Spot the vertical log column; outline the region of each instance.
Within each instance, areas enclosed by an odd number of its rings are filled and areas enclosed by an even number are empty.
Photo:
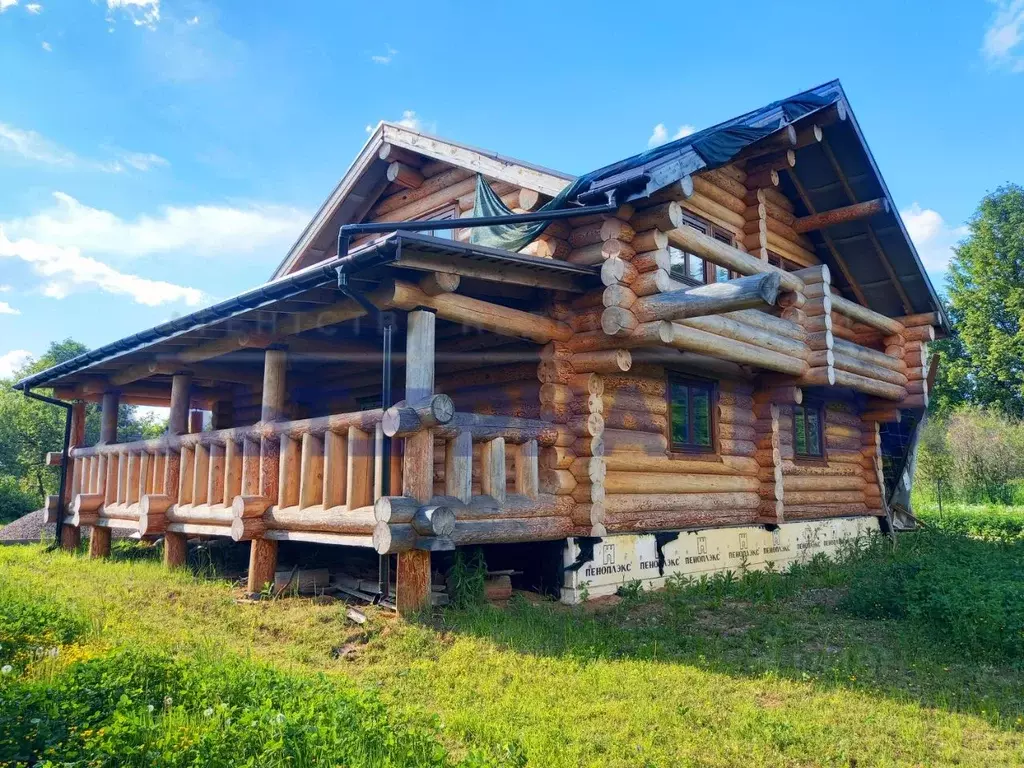
[[[262,422],[279,421],[285,416],[287,353],[280,349],[267,349],[265,355],[261,416]],[[259,593],[267,583],[273,583],[277,565],[278,541],[271,539],[253,538],[250,544],[250,559],[247,584],[249,594]],[[259,478],[260,496],[275,502],[278,497],[278,492],[280,445],[275,438],[262,438],[260,449],[260,465]]]
[[[192,375],[188,373],[179,373],[172,377],[171,397],[168,424],[168,435],[175,436],[186,434],[188,430],[189,413],[192,379]],[[183,567],[187,558],[187,534],[176,532],[164,532],[164,563],[167,568]],[[168,470],[190,471],[191,467],[183,467],[177,462],[171,467],[172,459],[168,458]],[[172,486],[165,482],[165,493],[171,493]]]
[[[99,444],[113,444],[117,442],[117,435],[119,404],[119,393],[115,391],[107,391],[103,396],[101,408],[101,423]],[[106,527],[95,526],[91,528],[89,553],[91,558],[99,558],[109,556],[111,545],[111,529]],[[100,489],[95,489],[101,493]]]
[[[430,396],[434,392],[435,338],[435,316],[432,311],[419,309],[409,312],[407,325],[406,380],[405,401],[411,404]],[[430,607],[431,596],[431,558],[429,550],[411,550],[398,554],[396,603],[399,614],[407,615]],[[424,429],[405,439],[403,462],[403,495],[425,502],[433,496],[433,465],[434,437],[432,429]]]
[[[67,524],[70,517],[69,510],[74,497],[84,485],[85,478],[81,476],[83,463],[77,462],[80,468],[76,468],[76,462],[67,456],[64,501],[65,523],[57,534],[60,538],[61,548],[71,551],[77,550],[81,542],[81,529]],[[71,418],[71,428],[68,446],[69,451],[84,444],[85,434],[85,402],[76,402],[72,405]]]

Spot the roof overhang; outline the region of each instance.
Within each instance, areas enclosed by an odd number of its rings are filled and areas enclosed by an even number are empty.
[[[421,234],[396,232],[361,246],[343,257],[330,259],[208,307],[98,348],[16,382],[15,389],[65,386],[93,377],[101,381],[119,370],[163,358],[171,361],[183,349],[217,341],[233,335],[277,333],[286,341],[295,315],[317,315],[347,300],[347,295],[338,288],[338,271],[345,271],[356,290],[365,291],[386,280],[430,272],[449,272],[474,280],[495,281],[532,289],[582,292],[600,284],[599,268],[519,254]],[[344,343],[334,338],[340,349]]]

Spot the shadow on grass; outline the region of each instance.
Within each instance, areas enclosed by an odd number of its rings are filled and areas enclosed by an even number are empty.
[[[504,609],[485,606],[446,610],[434,625],[443,630],[488,639],[513,652],[571,659],[581,662],[627,659],[693,666],[713,672],[754,678],[773,675],[825,689],[844,688],[982,717],[998,727],[1021,729],[1024,696],[1024,543],[995,543],[936,533],[903,536],[895,549],[882,539],[838,564],[820,558],[785,574],[754,573],[687,584],[678,581],[655,593],[629,589],[613,605],[567,608],[551,601],[535,602],[518,595]]]

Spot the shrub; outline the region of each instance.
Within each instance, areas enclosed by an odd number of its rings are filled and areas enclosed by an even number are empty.
[[[0,475],[0,525],[10,522],[40,507],[41,502],[37,494],[26,490],[15,477]]]
[[[898,545],[883,554],[878,546],[849,562],[849,586],[841,606],[854,615],[869,618],[912,619],[936,639],[953,646],[964,655],[1013,659],[1024,655],[1024,583],[1020,578],[1024,563],[1024,544],[984,541],[942,531],[924,531],[900,537]]]

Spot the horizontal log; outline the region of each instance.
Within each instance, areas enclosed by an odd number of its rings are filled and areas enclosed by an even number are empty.
[[[897,401],[902,400],[907,394],[907,389],[902,386],[872,379],[849,371],[836,369],[834,372],[835,386],[847,388],[885,399]]]
[[[785,271],[773,266],[762,260],[745,253],[736,248],[706,235],[690,227],[684,226],[673,229],[666,233],[671,244],[705,259],[713,263],[727,268],[744,275],[750,275],[771,272],[779,273],[781,289],[789,291],[802,291],[804,286],[800,279]]]
[[[792,521],[798,520],[853,516],[863,516],[868,514],[868,507],[862,502],[850,502],[846,503],[817,504],[807,505],[792,505],[787,503],[784,508],[785,519]]]
[[[502,416],[491,416],[457,412],[449,423],[433,428],[436,437],[451,438],[455,437],[461,432],[467,432],[471,434],[474,442],[484,442],[501,436],[508,444],[521,444],[531,440],[537,440],[540,445],[545,446],[554,445],[559,432],[555,425],[541,421]]]
[[[422,430],[449,423],[455,415],[455,407],[450,397],[443,394],[435,394],[417,403],[393,406],[384,413],[382,424],[384,434],[390,437],[405,437]]]
[[[655,512],[660,511],[703,511],[756,509],[761,501],[758,492],[729,492],[727,493],[688,493],[684,494],[666,493],[624,494],[609,494],[604,504],[609,520],[620,514]]]
[[[705,354],[738,363],[790,374],[801,377],[808,369],[807,363],[802,359],[702,330],[677,323],[662,322],[656,336],[662,343],[677,349]]]
[[[906,387],[908,380],[905,375],[895,370],[850,356],[838,351],[833,350],[834,364],[837,369],[898,386]]]
[[[780,279],[776,273],[764,273],[697,287],[676,290],[639,299],[632,305],[631,310],[640,322],[689,318],[775,305],[779,293]]]
[[[813,215],[802,217],[795,220],[792,227],[797,234],[826,228],[872,216],[877,214],[889,212],[889,203],[884,197],[817,213]]]
[[[862,306],[835,294],[831,299],[832,310],[888,335],[902,335],[905,330],[904,326],[898,321]]]
[[[731,492],[757,492],[759,483],[758,478],[747,476],[709,475],[688,475],[676,473],[634,472],[616,472],[608,472],[604,481],[605,489],[608,494],[662,493],[667,494],[697,494]]]

